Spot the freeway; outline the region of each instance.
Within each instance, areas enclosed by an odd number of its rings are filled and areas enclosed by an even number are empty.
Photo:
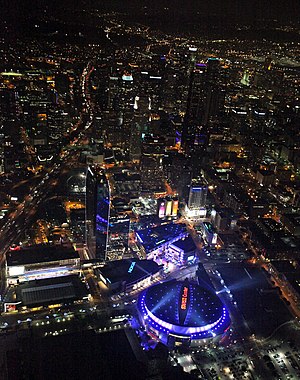
[[[64,137],[63,146],[61,152],[54,161],[51,169],[43,175],[37,185],[31,188],[31,193],[26,196],[24,201],[17,206],[16,210],[10,213],[0,232],[0,265],[3,266],[8,251],[13,244],[19,245],[19,241],[20,237],[32,221],[38,207],[47,197],[50,192],[56,185],[59,174],[76,152],[65,150],[66,146],[75,144],[78,140],[78,136],[84,139],[84,134],[92,125],[94,116],[90,102],[87,83],[91,74],[94,69],[89,61],[82,73],[81,79],[82,97],[82,109],[79,120],[73,127],[68,137]],[[1,276],[0,293],[2,296],[5,289],[5,281],[4,276]]]

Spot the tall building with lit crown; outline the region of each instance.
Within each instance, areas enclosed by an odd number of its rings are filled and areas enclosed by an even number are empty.
[[[135,96],[134,104],[133,109],[134,107],[134,115],[133,120],[131,125],[130,142],[130,147],[129,145],[130,152],[130,156],[132,160],[140,160],[141,155],[142,143],[142,137],[143,133],[147,133],[149,131],[151,104],[151,98],[144,96]]]
[[[188,203],[188,208],[191,209],[197,209],[203,207],[205,207],[207,195],[207,191],[208,189],[207,185],[202,182],[202,181],[197,179],[193,179],[190,188]]]
[[[87,170],[86,181],[86,241],[90,257],[99,259],[105,261],[107,257],[107,250],[109,226],[110,208],[110,191],[108,181],[103,171],[90,165]]]

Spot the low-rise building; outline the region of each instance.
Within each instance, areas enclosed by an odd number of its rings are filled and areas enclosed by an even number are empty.
[[[193,262],[195,259],[197,248],[191,236],[188,236],[176,241],[169,245],[166,257],[177,264],[181,264],[183,265],[190,262]]]
[[[37,246],[23,247],[25,248],[15,247],[9,251],[6,257],[6,274],[8,286],[9,285],[37,279],[55,277],[67,275],[74,273],[78,273],[80,270],[80,261],[79,254],[73,248],[67,248],[60,245],[35,245]]]
[[[56,278],[49,278],[25,282],[9,288],[4,297],[3,304],[4,302],[4,312],[19,311],[42,307],[52,305],[68,304],[88,298],[88,291],[84,282],[80,279],[78,275],[71,275],[69,276],[64,276]]]
[[[145,260],[123,259],[125,260],[120,260],[108,262],[102,267],[95,269],[96,272],[99,278],[108,288],[111,293],[124,292],[128,292],[151,284],[154,279],[162,273],[163,266],[151,260]]]

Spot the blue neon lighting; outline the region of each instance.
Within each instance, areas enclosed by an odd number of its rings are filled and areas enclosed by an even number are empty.
[[[168,309],[168,314],[177,314],[178,306],[178,302],[174,301],[174,310],[169,310],[169,304],[166,298],[169,298],[168,294],[162,295],[160,294],[165,292],[159,285],[155,285],[146,290],[141,296],[138,303],[139,309],[144,318],[146,325],[153,327],[156,330],[165,334],[173,334],[182,338],[200,339],[211,338],[224,333],[231,323],[228,311],[226,309],[219,299],[214,297],[210,300],[208,293],[207,298],[202,302],[211,301],[209,308],[216,303],[218,305],[209,319],[203,318],[203,316],[197,316],[199,311],[201,315],[201,310],[193,307],[193,303],[198,303],[200,299],[198,298],[199,290],[197,285],[194,290],[194,285],[190,286],[191,293],[187,313],[187,315],[183,324],[178,323],[178,316],[173,315],[170,319],[167,316],[163,311],[164,307]],[[158,291],[157,295],[163,297],[158,302],[158,308],[155,307],[150,310],[149,307],[155,293],[151,292],[149,301],[149,296],[147,293],[149,289],[157,287]],[[181,290],[181,283],[173,283],[174,286],[170,287],[171,292],[177,293],[178,285]],[[205,296],[206,292],[202,294]]]
[[[138,233],[136,233],[136,235],[138,239],[142,244],[143,242],[143,241],[141,237],[140,237]]]
[[[128,273],[132,273],[133,270],[136,264],[136,262],[132,262],[128,270]]]

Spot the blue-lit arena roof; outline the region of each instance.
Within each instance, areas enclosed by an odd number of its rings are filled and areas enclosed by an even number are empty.
[[[192,340],[209,338],[221,334],[227,329],[230,324],[230,318],[228,312],[217,295],[195,283],[191,283],[187,281],[171,281],[149,287],[139,298],[139,308],[147,324],[159,331],[166,334],[171,334],[177,337],[186,338],[191,338]]]
[[[181,224],[169,223],[171,224],[166,224],[151,228],[144,229],[142,230],[136,231],[136,235],[139,241],[143,246],[147,254],[148,253],[159,247],[164,244],[178,237],[178,239],[184,235],[187,235],[187,232],[185,224]]]

